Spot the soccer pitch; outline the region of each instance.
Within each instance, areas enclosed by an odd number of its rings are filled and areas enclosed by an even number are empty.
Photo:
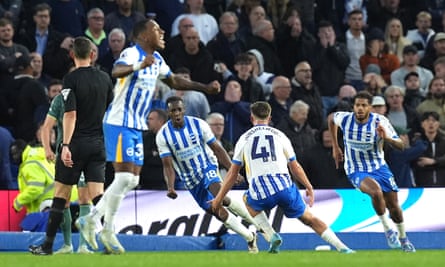
[[[387,266],[398,267],[445,266],[445,250],[419,250],[415,253],[405,253],[399,250],[363,250],[353,254],[341,254],[334,251],[283,251],[278,254],[269,254],[265,250],[255,255],[249,254],[244,251],[207,251],[185,252],[130,252],[120,255],[103,255],[99,253],[92,255],[83,255],[77,254],[45,256],[36,256],[23,252],[0,252],[0,265],[7,267],[23,266],[40,267],[63,267],[80,266],[85,267],[89,266],[124,267],[141,267],[154,266],[158,267],[179,266],[183,267],[188,266],[198,267],[202,266],[211,267],[228,266],[232,267],[245,266],[259,267],[290,266],[332,266],[346,267],[353,266],[368,267],[383,267]]]

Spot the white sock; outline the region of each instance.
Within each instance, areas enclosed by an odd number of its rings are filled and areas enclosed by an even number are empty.
[[[344,249],[348,249],[348,248],[336,235],[330,228],[328,228],[320,235],[322,239],[333,246],[338,250]]]
[[[225,226],[230,229],[241,235],[245,240],[249,242],[253,240],[253,233],[246,228],[234,215],[229,212],[228,213],[228,217],[226,221],[224,223]]]
[[[234,199],[230,198],[230,203],[227,207],[229,210],[231,212],[242,217],[244,219],[251,224],[253,224],[258,230],[259,228],[257,224],[249,213],[245,205],[239,201]]]
[[[262,230],[264,238],[265,238],[267,242],[270,242],[270,240],[274,233],[276,233],[269,222],[267,217],[264,211],[262,211],[262,212],[256,215],[253,219],[255,221],[255,225],[258,225],[258,229]]]
[[[89,216],[96,222],[98,222],[100,219],[105,213],[106,204],[107,200],[107,195],[109,195],[109,193],[107,190],[102,196],[100,200],[96,204],[96,205],[91,207],[90,212],[88,215]]]
[[[134,186],[135,177],[132,173],[128,172],[118,172],[115,174],[115,178],[112,183],[107,189],[105,193],[103,198],[106,197],[106,203],[104,204],[105,208],[104,219],[104,229],[112,230],[114,225],[114,218],[116,213],[120,206],[121,201],[125,196]]]
[[[396,226],[398,230],[399,236],[399,238],[405,238],[407,237],[406,234],[404,222],[400,222],[402,223],[396,223]]]
[[[380,215],[378,216],[383,226],[385,232],[391,229],[390,221],[388,217],[386,212],[382,215]]]

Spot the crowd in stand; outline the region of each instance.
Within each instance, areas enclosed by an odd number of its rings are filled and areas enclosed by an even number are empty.
[[[298,158],[315,188],[336,188],[351,187],[342,168],[337,170],[331,155],[332,139],[327,128],[327,117],[335,111],[352,109],[352,99],[357,91],[366,90],[375,96],[373,103],[374,112],[386,115],[408,148],[402,152],[385,146],[387,160],[400,187],[432,187],[445,186],[445,12],[445,1],[383,0],[345,0],[341,1],[317,0],[109,0],[98,1],[62,0],[36,0],[30,1],[10,0],[0,2],[0,189],[14,189],[17,185],[13,164],[9,162],[9,145],[17,138],[33,144],[40,143],[38,130],[46,115],[51,101],[61,90],[63,77],[74,67],[70,52],[75,36],[86,36],[95,44],[97,57],[94,64],[111,75],[112,66],[122,50],[132,43],[132,25],[147,17],[154,18],[165,32],[166,47],[161,53],[173,71],[193,80],[205,83],[218,79],[223,86],[219,95],[206,95],[196,92],[178,92],[159,81],[157,95],[152,105],[159,110],[153,114],[152,120],[164,122],[165,99],[173,95],[182,96],[187,109],[185,114],[207,119],[217,138],[229,152],[242,133],[251,127],[249,105],[257,100],[268,101],[272,108],[272,125],[285,133],[291,141]],[[160,160],[152,137],[147,132],[145,148],[146,159],[141,176],[140,187],[146,189],[164,189],[163,177],[149,177],[155,173],[162,175]]]

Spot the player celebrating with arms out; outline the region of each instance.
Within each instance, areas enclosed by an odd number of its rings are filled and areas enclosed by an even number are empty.
[[[107,161],[112,161],[115,172],[115,178],[111,184],[106,190],[102,198],[88,215],[79,218],[76,224],[82,234],[94,250],[98,248],[95,236],[95,225],[104,214],[104,228],[98,236],[109,252],[120,254],[125,251],[114,233],[114,219],[121,202],[127,193],[139,184],[139,172],[143,164],[143,143],[142,130],[148,130],[147,121],[152,99],[155,94],[156,80],[159,78],[172,88],[179,90],[197,90],[207,93],[218,93],[221,85],[215,80],[208,85],[188,80],[172,73],[169,67],[157,50],[165,47],[164,32],[154,20],[146,19],[137,23],[133,30],[135,45],[124,50],[114,65],[112,75],[117,80],[114,90],[115,96],[104,117],[103,125],[107,157]]]
[[[362,91],[355,96],[353,102],[353,112],[336,112],[333,116],[328,118],[328,123],[330,132],[333,138],[333,155],[338,169],[339,163],[344,160],[344,168],[352,185],[371,197],[373,207],[381,222],[384,228],[388,244],[390,248],[401,248],[406,252],[415,252],[415,248],[409,240],[406,235],[403,219],[403,214],[398,202],[398,187],[390,170],[384,159],[383,143],[387,142],[391,145],[399,149],[404,149],[403,141],[399,138],[389,121],[386,117],[375,113],[371,113],[372,94]],[[337,141],[338,126],[342,130],[344,143],[344,155]],[[390,217],[397,226],[398,232],[392,229],[385,210],[389,209]]]
[[[314,200],[313,189],[304,171],[296,159],[290,140],[280,131],[268,125],[271,118],[271,106],[266,102],[259,101],[251,105],[251,121],[254,126],[240,137],[235,146],[234,154],[230,168],[225,178],[221,189],[211,204],[214,211],[219,209],[227,193],[234,184],[243,164],[245,166],[249,187],[244,198],[247,208],[256,223],[267,235],[271,235],[269,253],[278,253],[282,242],[280,235],[274,231],[263,211],[271,209],[277,206],[282,208],[286,217],[291,218],[297,218],[306,225],[310,227],[327,242],[332,245],[341,253],[354,253],[354,251],[348,248],[323,221],[316,217],[307,209],[295,183],[296,179],[306,187],[306,193],[309,198],[309,206],[313,205]],[[288,167],[293,174],[289,174]]]

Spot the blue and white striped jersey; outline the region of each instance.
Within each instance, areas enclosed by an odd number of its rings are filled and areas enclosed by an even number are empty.
[[[117,79],[114,89],[114,98],[107,110],[104,117],[104,123],[142,130],[147,130],[148,128],[146,120],[150,110],[152,99],[155,93],[155,87],[158,77],[162,79],[171,75],[171,70],[159,53],[156,50],[153,54],[155,61],[152,65],[130,74],[125,77]],[[115,64],[120,64],[131,65],[144,60],[146,53],[139,45],[135,45],[124,50]]]
[[[388,119],[384,116],[376,113],[370,113],[369,120],[365,123],[358,123],[355,119],[353,112],[335,112],[333,119],[335,124],[340,127],[343,132],[344,146],[344,168],[347,175],[356,172],[371,172],[376,170],[386,163],[384,159],[383,144],[383,139],[378,136],[376,129],[378,124],[381,124],[384,128],[387,136],[394,138],[398,138],[398,136]]]
[[[180,129],[174,128],[171,120],[164,124],[156,135],[156,141],[161,159],[170,156],[173,158],[173,165],[177,174],[184,183],[187,189],[191,189],[198,184],[203,179],[205,174],[209,167],[218,168],[218,164],[217,159],[212,150],[208,145],[216,141],[216,139],[208,124],[200,118],[188,116],[184,116],[184,127]]]
[[[254,200],[264,199],[291,186],[293,182],[288,170],[288,163],[297,159],[291,143],[284,133],[272,127],[265,125],[256,125],[241,136],[235,146],[232,162],[238,165],[245,165],[246,174],[249,184],[249,193]]]

